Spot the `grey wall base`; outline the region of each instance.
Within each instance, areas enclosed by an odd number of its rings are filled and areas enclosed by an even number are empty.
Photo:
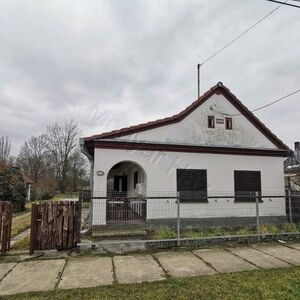
[[[244,227],[256,227],[256,217],[217,217],[213,218],[180,218],[180,227],[182,230],[193,229],[208,229],[217,227],[221,228],[234,229]],[[177,218],[171,218],[167,219],[150,219],[146,220],[146,230],[154,230],[161,227],[167,227],[175,229],[177,228]],[[266,224],[271,224],[278,225],[286,223],[288,221],[286,216],[263,216],[259,219],[261,225]]]

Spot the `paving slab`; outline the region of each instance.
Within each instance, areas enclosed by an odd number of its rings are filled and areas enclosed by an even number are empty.
[[[288,247],[290,247],[297,250],[300,250],[300,244],[288,244]]]
[[[203,249],[199,250],[196,250],[192,252],[201,258],[206,262],[208,263],[219,272],[236,272],[240,271],[257,269],[258,268],[251,264],[229,252],[223,249]]]
[[[138,283],[148,281],[156,281],[164,279],[164,272],[162,268],[158,264],[151,255],[145,254],[147,255],[138,254],[136,255],[120,256],[116,256],[113,258],[114,262],[117,281],[120,283]]]
[[[113,272],[112,259],[109,257],[89,257],[87,258],[82,258],[70,259],[67,263],[65,268],[60,282],[58,287],[63,289],[74,288],[92,287],[96,286],[105,285],[109,285],[113,283]]]
[[[44,291],[54,289],[55,286],[58,280],[59,273],[61,272],[65,264],[65,260],[57,259],[58,260],[38,261],[24,262],[17,264],[13,270],[1,281],[0,286],[0,295],[6,295],[26,292],[33,291]]]
[[[2,280],[2,278],[17,264],[15,263],[1,263],[0,266],[0,280]]]
[[[300,251],[286,247],[287,246],[271,245],[254,245],[253,248],[257,249],[263,252],[273,256],[286,262],[295,265],[299,266],[300,264]]]
[[[167,271],[169,275],[179,278],[184,277],[204,275],[209,275],[217,273],[199,258],[194,255],[190,252],[164,252],[155,254],[163,268]]]
[[[267,269],[272,268],[281,268],[290,267],[290,265],[289,264],[278,259],[265,253],[259,251],[255,249],[247,247],[243,247],[239,248],[227,248],[228,250],[242,258],[261,268]]]

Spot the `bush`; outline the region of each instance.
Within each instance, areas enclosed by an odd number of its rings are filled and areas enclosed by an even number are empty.
[[[49,200],[53,198],[54,196],[54,194],[50,192],[46,192],[42,194],[41,199],[42,200]]]
[[[299,229],[295,223],[290,223],[282,225],[282,232],[286,233],[293,232],[298,232],[299,230]]]
[[[13,203],[14,211],[15,212],[25,211],[26,193],[26,187],[23,181],[22,175],[20,169],[16,168],[6,168],[1,170],[0,171],[0,199],[3,201],[9,201]]]
[[[263,234],[275,234],[280,232],[280,231],[279,227],[275,226],[276,225],[265,224],[260,227],[260,233]]]
[[[251,229],[246,228],[240,228],[237,232],[236,230],[236,235],[249,235],[254,233],[250,230]]]
[[[154,239],[172,239],[176,238],[177,235],[176,235],[175,231],[172,230],[167,227],[162,227],[156,230],[155,229],[154,235]]]

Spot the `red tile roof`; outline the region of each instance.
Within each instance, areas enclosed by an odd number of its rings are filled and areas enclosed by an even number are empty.
[[[165,126],[170,124],[179,122],[187,116],[202,104],[214,94],[221,94],[234,106],[263,134],[275,145],[280,149],[290,150],[288,146],[286,145],[274,134],[246,107],[242,103],[229,89],[219,82],[202,95],[200,98],[195,101],[185,109],[179,113],[172,116],[141,124],[107,132],[91,136],[85,137],[83,139],[86,144],[94,141],[98,139],[107,138],[115,138],[135,133],[152,129],[158,127]]]
[[[34,183],[30,177],[24,174],[22,174],[23,179],[24,183],[29,184],[33,184]]]

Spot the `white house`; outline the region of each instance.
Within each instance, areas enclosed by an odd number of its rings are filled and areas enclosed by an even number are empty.
[[[159,226],[176,220],[177,208],[176,200],[173,196],[180,195],[180,215],[187,226],[196,226],[200,224],[245,224],[255,217],[255,204],[253,198],[237,197],[245,194],[284,195],[284,181],[283,158],[290,154],[290,149],[277,137],[220,82],[219,82],[183,111],[173,116],[151,122],[83,138],[81,142],[82,151],[90,159],[92,167],[92,184],[93,204],[92,225],[97,226],[134,220],[127,213],[126,217],[118,212],[123,195],[130,197],[137,196],[141,198],[151,197],[145,201],[142,208],[133,199],[127,207],[132,214],[141,216],[139,220],[144,222],[149,226]],[[286,215],[285,200],[270,197],[260,202],[260,213],[266,221],[275,222]]]

